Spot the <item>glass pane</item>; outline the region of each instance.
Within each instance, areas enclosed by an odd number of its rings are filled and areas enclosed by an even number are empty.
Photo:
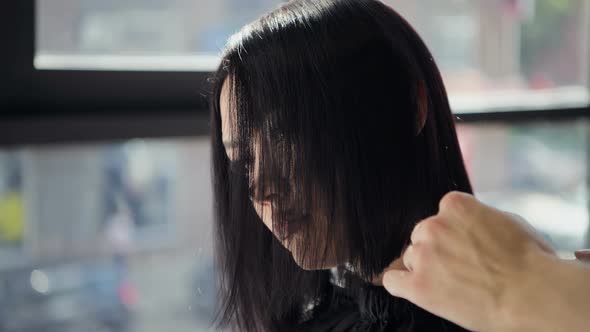
[[[582,0],[384,0],[398,10],[418,31],[432,51],[435,59],[440,67],[450,96],[454,112],[475,111],[529,109],[586,105],[589,99],[588,93],[590,26],[590,2]]]
[[[81,69],[87,68],[98,69],[132,70],[136,69],[159,70],[195,70],[208,71],[213,69],[218,63],[216,56],[225,44],[227,37],[253,19],[277,6],[282,1],[276,0],[221,0],[217,1],[201,0],[153,0],[147,1],[127,0],[37,0],[37,53],[35,64],[38,69],[48,68]]]
[[[35,146],[0,151],[0,312],[3,331],[48,331],[51,326],[59,326],[58,331],[101,331],[113,328],[129,331],[206,331],[212,317],[216,299],[213,260],[209,143],[207,138],[190,139],[140,140],[102,144]],[[584,247],[588,229],[587,153],[588,125],[585,121],[509,125],[501,124],[460,124],[459,129],[460,139],[468,169],[478,196],[486,202],[521,215],[550,240],[563,256],[571,255],[572,250]]]
[[[418,31],[431,49],[441,69],[450,94],[452,106],[456,112],[516,109],[533,109],[583,105],[589,102],[588,92],[590,27],[590,2],[583,0],[383,0],[399,11]],[[283,2],[279,0],[149,0],[37,0],[37,53],[35,64],[38,69],[174,70],[211,71],[218,63],[217,55],[225,43],[227,37],[246,23]]]
[[[215,280],[213,272],[212,247],[209,147],[208,139],[142,140],[96,145],[65,145],[24,147],[0,153],[0,319],[2,331],[164,331],[171,328],[182,331],[206,331],[212,318],[215,301]]]
[[[25,221],[23,196],[22,175],[22,168],[21,157],[18,151],[6,151],[0,153],[0,261],[16,261],[22,253],[25,228],[24,219]]]
[[[559,251],[565,254],[588,245],[588,223],[590,219],[588,212],[587,160],[588,142],[588,123],[581,121],[554,123],[536,123],[509,125],[503,124],[463,124],[459,126],[459,134],[465,160],[475,190],[480,199],[497,207],[520,215],[549,239]]]

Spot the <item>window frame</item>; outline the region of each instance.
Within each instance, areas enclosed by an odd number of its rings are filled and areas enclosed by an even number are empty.
[[[135,138],[187,137],[204,136],[209,134],[207,96],[209,72],[171,71],[42,70],[34,69],[36,0],[20,0],[6,2],[0,15],[0,30],[3,34],[4,52],[0,52],[0,148],[26,144],[65,143],[92,141],[112,141]],[[475,110],[457,113],[458,121],[462,123],[493,122],[509,123],[545,121],[565,121],[582,118],[590,119],[590,102],[585,106],[541,109],[520,109],[485,112]],[[588,169],[587,181],[590,189],[590,151],[587,151]],[[587,245],[590,245],[590,229],[587,234]],[[590,83],[590,68],[587,75]],[[587,140],[590,147],[590,133]]]
[[[206,95],[208,72],[68,70],[38,70],[34,68],[35,46],[35,0],[8,1],[0,15],[0,28],[4,35],[4,52],[0,53],[0,146],[35,143],[39,144],[46,143],[113,140],[137,137],[161,137],[198,136],[207,134],[207,104]]]
[[[8,2],[0,15],[0,28],[6,35],[4,39],[7,52],[0,53],[0,72],[5,72],[0,77],[0,146],[33,143],[37,144],[48,143],[115,140],[137,137],[159,137],[200,136],[208,134],[207,80],[211,72],[173,71],[136,71],[74,70],[38,70],[34,68],[35,46],[36,0],[22,0]],[[559,120],[590,117],[590,103],[582,107],[572,107],[541,109],[521,109],[484,112],[476,110],[457,113],[458,121],[466,123],[490,121],[509,122]]]

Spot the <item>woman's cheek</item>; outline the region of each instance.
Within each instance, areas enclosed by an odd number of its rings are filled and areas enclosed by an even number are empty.
[[[253,202],[253,204],[254,208],[260,219],[261,219],[268,229],[272,231],[272,214],[271,216],[272,211],[270,209],[266,209],[263,205],[259,203]]]

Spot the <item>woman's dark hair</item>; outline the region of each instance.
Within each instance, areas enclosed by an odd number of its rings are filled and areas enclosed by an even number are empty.
[[[317,248],[319,243],[336,243],[339,262],[347,262],[361,280],[368,280],[400,256],[416,222],[437,212],[439,200],[450,190],[472,192],[463,162],[443,81],[431,54],[419,36],[399,14],[379,1],[369,0],[296,0],[285,4],[250,24],[230,38],[213,81],[212,104],[212,150],[218,262],[221,276],[219,326],[231,325],[242,331],[287,331],[314,317],[315,311],[330,305],[330,271],[305,271],[296,264],[290,254],[265,226],[255,212],[250,199],[254,186],[272,185],[280,192],[288,192],[277,215],[273,215],[273,224],[282,231],[291,227],[282,223],[281,211],[294,206],[302,210],[318,205],[328,222],[303,225],[304,240],[297,244],[310,260],[322,260],[327,250]],[[222,142],[220,104],[221,91],[225,81],[230,91],[230,111],[235,121],[231,132],[237,148],[237,160],[229,160]],[[400,324],[412,331],[420,309],[404,302]],[[261,179],[252,180],[253,141],[260,145]]]

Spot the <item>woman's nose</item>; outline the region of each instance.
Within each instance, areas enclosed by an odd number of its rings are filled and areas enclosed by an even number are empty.
[[[262,183],[259,181],[253,181],[249,188],[249,193],[251,198],[256,201],[262,203],[276,203],[281,200],[288,198],[290,190],[289,182],[285,179],[275,179],[275,180]]]

